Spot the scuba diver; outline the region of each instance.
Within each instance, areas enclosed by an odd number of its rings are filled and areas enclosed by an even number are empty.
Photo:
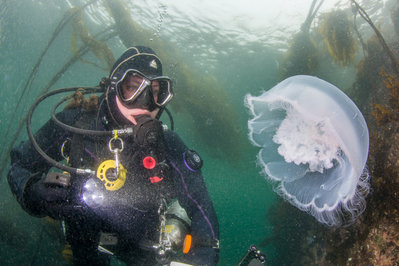
[[[196,152],[187,148],[178,135],[166,127],[159,119],[166,106],[173,97],[172,82],[167,76],[163,76],[161,61],[152,49],[147,47],[131,47],[125,51],[113,66],[108,79],[103,79],[99,87],[102,94],[95,101],[97,108],[83,108],[79,105],[68,104],[66,108],[57,114],[54,107],[52,118],[33,136],[30,130],[30,119],[28,119],[28,133],[30,140],[23,142],[11,151],[11,166],[8,176],[10,188],[22,208],[31,215],[38,217],[49,216],[62,222],[66,242],[71,246],[74,265],[109,265],[111,255],[130,265],[217,265],[219,249],[219,227],[217,217],[201,172],[202,160]],[[65,171],[50,171],[53,166]]]

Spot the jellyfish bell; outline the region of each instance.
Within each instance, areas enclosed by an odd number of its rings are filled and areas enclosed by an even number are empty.
[[[294,206],[311,214],[320,222],[332,226],[349,225],[365,210],[365,197],[369,190],[369,174],[366,166],[369,144],[369,135],[367,125],[363,116],[355,104],[340,89],[325,81],[315,77],[303,75],[298,75],[286,79],[268,91],[259,96],[246,95],[245,104],[253,117],[248,121],[249,137],[252,144],[261,148],[257,160],[268,180],[275,184],[275,191]]]

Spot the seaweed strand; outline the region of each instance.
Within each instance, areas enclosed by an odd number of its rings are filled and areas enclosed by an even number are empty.
[[[73,56],[53,77],[47,85],[47,86],[42,89],[39,95],[46,93],[53,84],[64,74],[67,69],[81,57],[89,51],[89,47],[86,45],[80,49],[78,53]],[[2,154],[2,158],[0,163],[1,167],[0,174],[0,180],[4,169],[5,171],[5,166],[7,162],[8,156],[12,148],[20,133],[23,126],[26,122],[27,118],[27,114],[21,119],[15,134],[14,135],[6,149],[5,153]],[[111,30],[114,28],[112,27],[106,29],[98,35],[108,32],[102,39],[102,41],[105,41],[115,36],[116,36],[116,32]]]
[[[350,0],[352,1],[361,17],[367,22],[374,31],[379,41],[390,58],[391,61],[393,66],[393,69],[396,75],[399,76],[399,64],[389,47],[386,42],[381,33],[376,27],[366,12],[355,0]]]
[[[70,12],[66,12],[63,17],[58,24],[53,33],[51,37],[43,51],[39,57],[32,70],[23,88],[20,96],[12,114],[9,124],[3,137],[0,146],[3,147],[5,146],[5,143],[9,136],[11,127],[21,103],[24,96],[27,91],[31,86],[34,80],[35,76],[44,57],[48,51],[50,47],[58,35],[69,22],[77,15],[79,10],[81,10],[99,0],[92,0],[78,9],[74,9]],[[1,155],[1,164],[3,170],[6,163],[2,163],[8,159],[9,146],[6,150],[2,148]],[[19,135],[21,127],[18,127],[17,133],[14,135],[13,139],[16,139],[16,135]]]
[[[10,124],[8,125],[7,130],[5,134],[2,139],[1,145],[0,146],[4,148],[4,143],[5,141],[8,137],[11,126],[11,123],[14,121],[16,113],[19,108],[23,98],[28,88],[30,87],[34,80],[36,72],[37,72],[42,61],[49,48],[55,39],[67,23],[71,20],[74,15],[76,15],[76,11],[72,13],[66,13],[57,26],[43,51],[39,57],[30,74],[22,90],[22,92],[14,109],[14,112],[12,112],[12,116],[10,120]]]
[[[318,11],[322,4],[323,4],[324,0],[321,0],[316,8],[314,8],[318,0],[313,0],[313,1],[310,8],[309,9],[308,14],[304,23],[302,24],[301,29],[302,31],[307,32],[309,31],[310,27],[311,24]]]

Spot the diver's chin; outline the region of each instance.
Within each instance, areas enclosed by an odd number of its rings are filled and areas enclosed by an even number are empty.
[[[155,118],[159,110],[160,109],[156,109],[152,111],[147,110],[143,109],[134,109],[130,115],[129,118],[130,118],[129,120],[135,125],[137,125],[137,121],[138,121],[144,118]]]
[[[141,114],[143,115],[138,115],[134,116],[134,120],[137,122],[133,125],[136,125],[142,122],[143,121],[147,121],[145,120],[151,119],[151,116],[146,114]]]
[[[136,117],[139,116],[146,116],[155,117],[156,113],[157,113],[157,109],[151,112],[150,111],[146,109],[136,108],[129,108],[125,106],[120,102],[118,97],[116,95],[116,100],[117,106],[119,110],[124,117],[135,125],[137,124]]]

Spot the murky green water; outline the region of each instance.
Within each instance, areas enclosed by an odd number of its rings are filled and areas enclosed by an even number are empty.
[[[311,0],[296,1],[295,7],[282,1],[282,6],[275,7],[275,1],[264,1],[259,6],[255,0],[246,4],[241,1],[226,2],[188,1],[141,1],[126,0],[126,4],[133,20],[150,33],[145,40],[136,39],[138,45],[155,41],[159,37],[166,47],[172,46],[176,57],[174,63],[166,66],[166,74],[174,78],[177,88],[176,93],[180,99],[193,97],[183,88],[179,88],[179,75],[175,72],[181,62],[188,66],[194,75],[193,80],[212,77],[207,83],[226,90],[222,97],[212,94],[213,87],[204,88],[201,98],[191,100],[199,106],[211,103],[210,117],[205,117],[203,131],[198,130],[185,105],[175,108],[171,106],[175,121],[175,129],[190,147],[199,151],[204,160],[203,173],[218,215],[221,231],[220,265],[235,265],[251,244],[259,245],[274,229],[266,212],[277,197],[260,172],[261,168],[256,165],[257,149],[253,148],[246,137],[248,113],[242,101],[247,93],[258,94],[272,87],[280,80],[280,69],[293,34],[297,31],[305,19]],[[36,63],[52,36],[55,28],[71,6],[82,6],[90,1],[10,0],[0,0],[0,82],[1,86],[0,129],[2,157],[15,134],[19,134],[15,143],[27,138],[25,125],[19,126],[34,99],[46,88],[53,89],[65,87],[97,85],[101,77],[108,76],[107,65],[90,51],[63,71],[61,69],[73,55],[74,30],[69,22],[61,29],[41,61],[29,84],[28,79]],[[0,181],[0,263],[6,265],[64,265],[61,253],[63,246],[56,230],[42,219],[34,218],[24,213],[11,194],[6,179],[7,166],[3,169]],[[333,63],[325,47],[322,54],[319,67],[314,74],[329,81],[348,93],[355,78],[355,65],[340,67]],[[94,36],[113,24],[113,20],[101,0],[84,9],[83,20],[90,34]],[[369,1],[364,1],[385,30],[390,27],[387,10]],[[57,99],[47,101],[38,110],[34,117],[34,129],[39,128],[49,117],[50,108]],[[239,136],[226,144],[232,149],[220,150],[205,139],[197,136],[206,133],[208,138],[224,139],[229,135]],[[119,38],[115,36],[105,42],[116,58],[126,49]],[[213,124],[224,120],[233,121],[234,127],[219,131]],[[262,248],[272,262],[278,251],[272,244]],[[344,1],[327,1],[320,11],[330,10],[334,3]],[[371,35],[366,25],[362,23],[361,30]],[[362,57],[360,48],[355,57]],[[54,77],[58,78],[54,84],[49,83]],[[23,97],[18,107],[19,97]],[[59,70],[61,75],[55,76]]]

